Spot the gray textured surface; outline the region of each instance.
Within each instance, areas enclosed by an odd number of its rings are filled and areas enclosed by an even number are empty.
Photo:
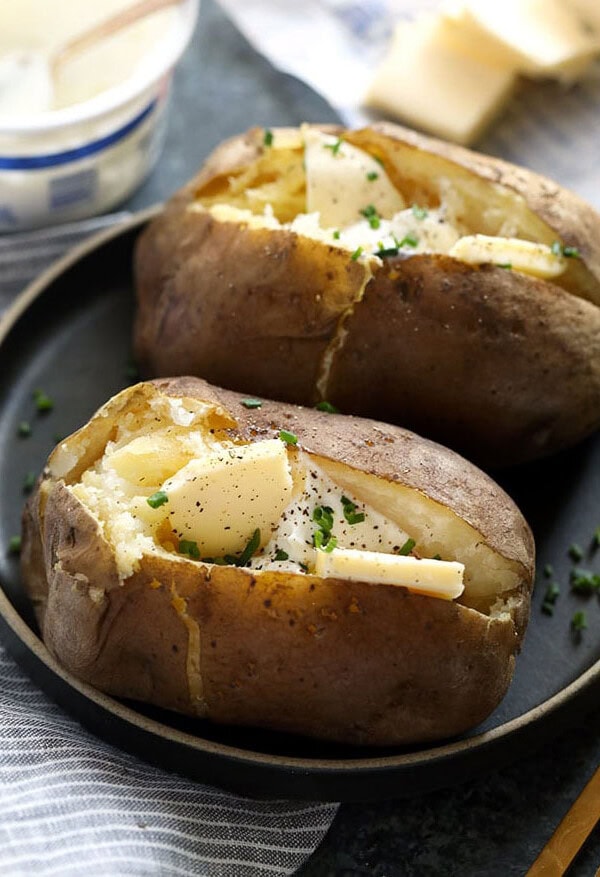
[[[506,769],[450,790],[406,800],[389,801],[378,804],[342,806],[331,831],[320,850],[302,870],[303,877],[322,877],[326,875],[374,875],[378,877],[455,877],[509,877],[523,875],[600,761],[600,713],[551,745],[541,743],[539,753]],[[273,71],[267,63],[261,60],[235,31],[210,0],[203,0],[201,26],[176,76],[167,145],[157,169],[126,207],[134,210],[165,198],[194,172],[205,155],[219,141],[254,124],[293,124],[302,120],[334,120],[335,116],[323,101],[307,92],[300,84]],[[584,852],[569,873],[573,877],[591,877],[600,865],[600,833],[596,831]]]

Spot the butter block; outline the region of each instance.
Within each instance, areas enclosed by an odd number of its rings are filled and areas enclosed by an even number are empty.
[[[559,78],[565,80],[574,80],[582,75],[600,49],[598,36],[591,33],[569,2],[562,0],[501,0],[463,0],[445,7],[444,14],[458,25],[474,50],[485,48],[491,57],[530,76]]]
[[[389,52],[376,73],[365,100],[366,104],[436,136],[466,145],[475,141],[506,102],[511,92],[515,79],[514,71],[465,54],[446,38],[443,19],[423,18],[410,23],[402,23],[397,27]]]
[[[226,554],[236,554],[244,549],[256,529],[261,531],[261,544],[265,544],[269,539],[292,495],[293,482],[286,447],[282,441],[273,439],[211,453],[190,462],[163,484],[162,489],[169,499],[162,508],[178,538],[196,542],[201,556],[220,557]]]
[[[566,267],[565,259],[560,255],[556,255],[548,245],[512,238],[505,238],[476,234],[460,238],[449,251],[449,255],[468,264],[480,264],[491,263],[533,276],[545,279],[552,279],[563,273]]]
[[[390,180],[381,164],[362,150],[333,136],[305,126],[304,131],[307,198],[306,209],[309,214],[319,212],[321,228],[342,228],[357,222],[362,218],[361,211],[370,206],[374,207],[380,217],[389,218],[405,208],[405,201]]]
[[[322,578],[337,578],[346,580],[405,587],[412,591],[425,595],[451,600],[461,595],[464,589],[463,579],[464,573],[464,565],[458,562],[416,558],[409,555],[395,555],[351,549],[335,549],[330,552],[316,551],[315,573]]]

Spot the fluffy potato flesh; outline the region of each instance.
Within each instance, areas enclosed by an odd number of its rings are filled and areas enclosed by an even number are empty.
[[[513,504],[488,477],[453,453],[398,428],[269,402],[250,410],[245,399],[191,379],[177,379],[126,390],[52,453],[38,491],[29,503],[24,517],[23,568],[26,587],[38,606],[45,641],[53,653],[73,672],[107,691],[227,722],[259,725],[350,742],[385,744],[448,736],[481,720],[496,704],[507,688],[527,618],[533,567],[532,535]],[[375,694],[368,676],[379,674]]]

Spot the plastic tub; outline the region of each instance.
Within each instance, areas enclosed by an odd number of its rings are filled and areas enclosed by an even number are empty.
[[[127,79],[84,102],[32,116],[0,117],[0,232],[15,231],[91,216],[107,211],[129,196],[150,172],[160,153],[166,130],[166,112],[173,71],[193,33],[199,11],[199,0],[186,0],[172,10],[172,25],[157,42],[149,46],[142,61]]]

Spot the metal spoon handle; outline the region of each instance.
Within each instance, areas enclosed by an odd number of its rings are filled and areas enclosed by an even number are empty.
[[[183,0],[139,0],[135,4],[85,30],[81,33],[64,44],[53,56],[51,64],[54,76],[60,67],[95,44],[151,14],[172,6],[178,5]]]

